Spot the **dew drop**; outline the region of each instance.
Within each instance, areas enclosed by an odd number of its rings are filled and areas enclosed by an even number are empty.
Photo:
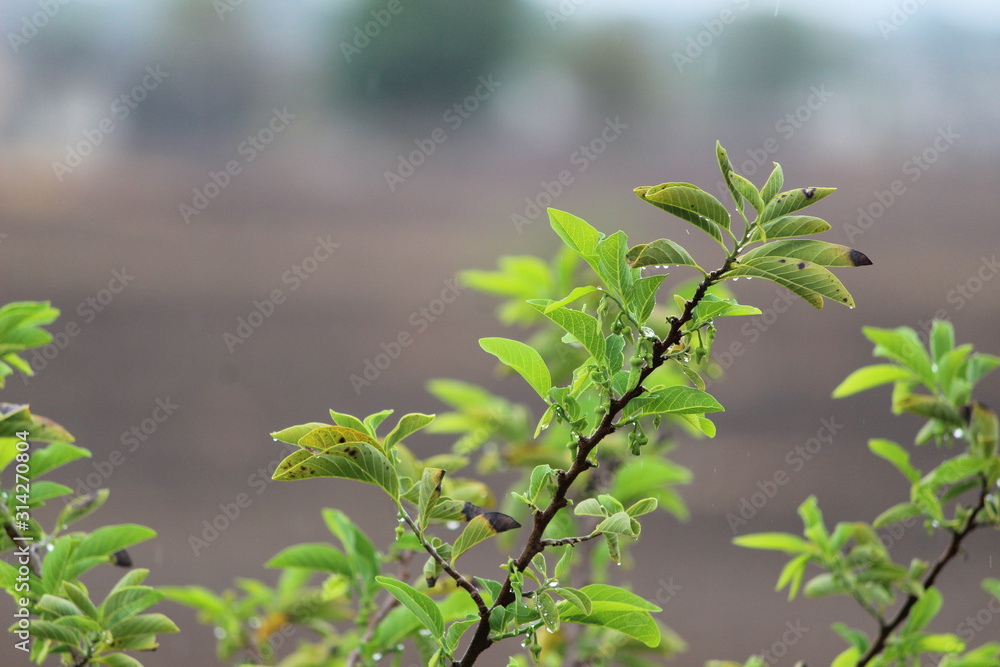
[[[376,653],[372,655],[372,657],[373,661],[377,662],[381,661],[384,657],[382,653]]]
[[[956,438],[961,438],[963,433],[962,429],[955,429],[953,432],[953,436]]]
[[[457,530],[461,524],[457,521],[449,521],[446,523],[446,527],[451,530]]]
[[[551,627],[547,626],[546,627],[546,632],[551,633],[549,634],[554,634],[554,630]]]
[[[551,583],[551,586],[556,587],[560,586],[559,585],[559,583],[557,579],[552,579],[550,583]]]
[[[222,627],[216,627],[213,629],[213,633],[216,639],[221,640],[227,638],[227,633]]]

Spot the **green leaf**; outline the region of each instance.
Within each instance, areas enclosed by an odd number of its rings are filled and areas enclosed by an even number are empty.
[[[322,514],[325,524],[330,532],[340,541],[347,555],[353,564],[357,575],[366,585],[373,581],[379,570],[378,554],[373,544],[364,533],[350,519],[344,512],[336,509],[324,508]]]
[[[43,448],[33,451],[28,476],[33,480],[37,479],[56,468],[82,458],[88,458],[92,456],[88,450],[65,442],[52,442]]]
[[[36,604],[37,608],[58,617],[67,616],[79,616],[83,614],[82,610],[77,607],[74,603],[61,597],[49,594],[43,594]]]
[[[625,258],[627,250],[627,237],[624,232],[618,231],[598,243],[597,250],[598,259],[597,266],[597,272],[612,294],[616,296],[624,302],[629,301],[636,271],[629,266]]]
[[[786,240],[772,241],[752,249],[740,257],[739,261],[744,262],[754,258],[772,256],[806,260],[821,266],[854,267],[863,266],[872,264],[869,258],[861,252],[843,245],[834,244],[823,241],[807,239]]]
[[[64,581],[62,585],[63,592],[68,599],[72,601],[81,612],[91,619],[97,621],[100,617],[99,612],[81,585],[71,582]]]
[[[834,389],[832,396],[837,399],[861,392],[886,383],[916,379],[913,373],[906,368],[893,364],[874,364],[855,370]]]
[[[764,186],[760,191],[761,197],[765,204],[769,203],[778,193],[783,185],[784,181],[782,168],[779,163],[774,162],[774,168],[768,178]],[[770,233],[768,236],[771,237]]]
[[[602,521],[595,527],[595,531],[606,534],[612,534],[629,537],[634,539],[639,536],[638,523],[625,512],[621,511],[613,514]]]
[[[655,307],[655,297],[660,286],[667,276],[663,274],[638,278],[633,285],[632,294],[628,305],[634,313],[637,321],[641,325],[645,324]]]
[[[880,528],[900,522],[907,519],[921,516],[922,512],[920,508],[913,503],[908,502],[895,505],[884,511],[874,520],[872,524],[874,528]]]
[[[764,202],[755,186],[749,180],[734,172],[730,172],[729,178],[733,186],[738,190],[741,197],[751,204],[758,213],[764,208]],[[742,210],[742,204],[738,207]]]
[[[623,416],[627,418],[657,414],[700,414],[711,412],[724,411],[723,407],[716,399],[706,392],[691,387],[679,386],[670,386],[650,392],[631,401],[623,411]]]
[[[550,373],[541,356],[535,349],[519,341],[504,338],[495,337],[479,339],[480,346],[487,352],[497,357],[501,362],[517,371],[541,397],[545,398],[552,386]]]
[[[627,252],[626,259],[633,268],[641,268],[649,266],[686,266],[696,268],[704,273],[703,269],[699,266],[687,250],[678,244],[668,239],[658,239],[649,244],[638,245]]]
[[[385,449],[388,450],[404,439],[415,432],[426,427],[434,420],[436,415],[430,415],[419,413],[410,413],[401,418],[396,426],[388,435],[385,439]]]
[[[592,625],[616,630],[651,647],[659,645],[661,632],[649,612],[661,611],[659,607],[632,593],[616,587],[600,584],[591,584],[579,590],[592,600],[592,611],[587,615],[569,601],[560,602],[558,606],[562,622]]]
[[[558,210],[550,208],[547,211],[552,228],[562,239],[567,246],[579,254],[590,263],[595,259],[598,242],[603,238],[602,234],[588,223],[574,215]]]
[[[785,585],[789,585],[789,600],[793,600],[801,586],[806,568],[812,557],[810,553],[802,553],[791,560],[784,566],[778,580],[775,590],[781,590]]]
[[[770,532],[744,535],[733,538],[733,544],[747,548],[763,549],[781,551],[791,554],[797,554],[812,551],[810,543],[798,536],[786,533]]]
[[[520,527],[519,523],[509,516],[499,512],[486,512],[471,519],[466,526],[462,533],[454,543],[451,560],[452,564],[464,553],[481,542],[503,532]]]
[[[271,568],[297,568],[340,574],[349,577],[354,575],[354,569],[351,560],[341,551],[327,544],[319,543],[308,543],[295,545],[284,549],[267,562],[265,566]]]
[[[914,644],[914,651],[918,653],[943,653],[954,654],[959,653],[965,650],[966,646],[965,642],[956,635],[952,634],[933,634],[919,637]]]
[[[56,522],[56,525],[66,527],[96,511],[104,504],[108,497],[110,492],[106,489],[100,489],[95,492],[76,497],[63,507]]]
[[[777,195],[771,200],[767,204],[756,220],[760,225],[811,205],[833,193],[837,188],[828,188],[808,187],[784,192]]]
[[[536,596],[536,608],[546,628],[546,630],[553,633],[558,631],[560,623],[560,613],[554,600],[548,592],[544,592]]]
[[[935,319],[932,324],[930,335],[929,337],[930,341],[931,355],[934,361],[939,364],[945,355],[953,350],[955,346],[955,339],[954,328],[951,322],[947,320]]]
[[[352,442],[332,447],[321,454],[311,455],[307,450],[300,450],[289,455],[277,468],[272,478],[279,481],[291,481],[319,477],[334,477],[359,481],[379,486],[396,501],[399,495],[399,482],[396,472],[381,451],[369,444],[362,442]]]
[[[439,468],[427,467],[423,470],[419,493],[418,509],[419,513],[419,523],[421,530],[426,530],[431,514],[441,495],[442,489],[442,484],[446,471]]]
[[[125,619],[109,627],[108,631],[116,641],[126,637],[142,635],[150,635],[179,632],[179,628],[165,615],[157,613],[145,614]]]
[[[920,473],[910,463],[910,457],[908,452],[896,443],[883,439],[871,439],[868,444],[869,448],[873,453],[889,462],[895,467],[913,484],[920,479]]]
[[[527,498],[534,504],[537,504],[541,491],[551,483],[555,475],[555,470],[547,464],[542,464],[535,467],[531,472]]]
[[[364,433],[370,436],[374,436],[374,433],[370,432],[364,422],[356,417],[345,413],[340,413],[330,409],[329,414],[336,425]]]
[[[315,422],[294,426],[274,432],[270,434],[273,439],[287,444],[298,445],[299,439],[303,436],[317,428],[329,426],[326,424]]]
[[[645,498],[635,503],[626,510],[627,515],[634,518],[651,512],[655,510],[658,503],[656,498],[649,497],[651,498]]]
[[[930,358],[919,337],[914,330],[908,327],[901,327],[894,329],[884,329],[872,327],[863,327],[863,334],[876,345],[874,355],[888,358],[912,370],[924,385],[930,389],[934,389],[934,375]]]
[[[717,161],[727,186],[737,208],[741,213],[744,209],[742,195],[735,185],[732,177],[736,174],[726,151],[718,140],[716,146]]]
[[[55,623],[38,619],[33,619],[28,627],[28,631],[31,636],[40,639],[48,639],[55,642],[77,647],[82,645],[83,636],[75,630]]]
[[[144,526],[132,524],[122,524],[98,528],[80,542],[74,556],[76,560],[97,556],[105,556],[156,536],[156,532]]]
[[[828,269],[807,261],[778,257],[762,257],[749,260],[745,263],[738,263],[724,275],[725,280],[743,276],[764,278],[789,289],[818,309],[822,309],[823,305],[822,296],[853,308],[855,304],[853,299],[842,283]]]
[[[574,301],[598,290],[597,286],[589,285],[574,288],[569,295],[557,301],[550,301],[542,314],[546,314],[559,308],[566,306]]]
[[[691,223],[708,234],[725,248],[720,227],[728,230],[730,223],[728,211],[715,197],[694,185],[689,183],[672,182],[650,187],[635,188],[634,193],[644,200]]]
[[[431,632],[431,636],[440,641],[444,634],[444,619],[440,610],[434,600],[405,583],[388,577],[380,576],[375,579],[382,586],[417,617],[420,622]]]
[[[737,303],[735,299],[730,298],[724,299],[712,294],[706,294],[694,309],[693,317],[696,322],[702,322],[719,317],[755,315],[763,313],[758,308]]]
[[[574,337],[591,355],[599,363],[606,362],[605,349],[605,340],[601,331],[600,324],[596,318],[586,313],[572,309],[564,308],[549,311],[550,300],[529,300],[528,303]]]
[[[573,512],[578,516],[587,516],[606,517],[607,513],[599,501],[595,498],[588,498],[574,505]]]
[[[901,631],[902,636],[914,635],[924,629],[937,614],[942,606],[943,600],[940,592],[935,588],[931,587],[926,589],[923,596],[912,606]]]
[[[856,667],[862,655],[857,648],[851,647],[837,656],[831,664],[831,667]]]
[[[831,225],[826,221],[820,218],[811,216],[784,216],[761,225],[764,231],[767,240],[805,236],[822,233],[831,229]],[[757,242],[763,240],[760,236],[759,232],[755,230],[751,237],[751,242]]]
[[[301,437],[298,442],[299,446],[308,448],[320,452],[324,452],[336,446],[354,442],[366,443],[384,453],[383,446],[365,431],[360,431],[349,427],[324,425],[314,429]]]
[[[593,603],[589,596],[582,591],[574,588],[566,587],[558,587],[552,590],[565,599],[587,616],[593,612]]]
[[[105,627],[109,627],[128,617],[133,616],[143,610],[156,604],[166,595],[147,586],[126,586],[116,589],[110,593],[100,607],[103,622]]]

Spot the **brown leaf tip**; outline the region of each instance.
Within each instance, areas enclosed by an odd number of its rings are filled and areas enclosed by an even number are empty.
[[[873,265],[872,261],[863,253],[855,249],[850,249],[848,255],[848,259],[854,267],[860,266]]]

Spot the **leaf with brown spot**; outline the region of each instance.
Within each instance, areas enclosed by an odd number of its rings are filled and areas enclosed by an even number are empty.
[[[312,455],[308,450],[300,450],[287,457],[278,467],[272,478],[283,481],[291,481],[316,477],[334,477],[359,481],[379,486],[398,503],[399,495],[399,479],[387,458],[383,455],[379,449],[365,442],[352,442],[333,446],[319,454]]]
[[[352,442],[363,442],[371,445],[384,454],[384,450],[379,442],[366,433],[351,428],[340,426],[322,426],[314,429],[300,438],[298,442],[300,446],[320,451],[325,451],[334,446]]]
[[[755,221],[761,225],[811,205],[833,193],[837,188],[825,188],[812,187],[808,188],[801,188],[780,193],[768,202]]]
[[[854,301],[846,288],[834,274],[827,269],[811,262],[782,257],[758,257],[739,263],[724,275],[725,280],[740,277],[756,277],[769,280],[788,289],[805,300],[818,309],[822,309],[824,296],[832,300],[854,308]]]
[[[749,251],[739,258],[739,262],[745,262],[752,259],[762,257],[785,257],[808,261],[821,266],[849,266],[853,267],[871,265],[871,260],[861,252],[843,245],[808,239],[796,239],[790,240],[772,241]]]
[[[458,557],[479,543],[500,533],[520,527],[519,523],[508,515],[498,512],[485,512],[471,520],[454,544],[451,561],[453,565]]]

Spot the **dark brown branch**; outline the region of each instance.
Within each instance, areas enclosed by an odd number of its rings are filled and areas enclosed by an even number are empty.
[[[679,317],[669,319],[671,327],[665,338],[653,344],[652,364],[644,367],[634,388],[620,397],[610,401],[609,408],[601,422],[589,437],[581,436],[577,442],[577,453],[570,470],[557,473],[557,485],[550,502],[544,510],[535,512],[532,530],[520,555],[514,563],[519,572],[523,572],[529,565],[533,557],[544,550],[543,534],[557,513],[568,504],[567,495],[571,487],[578,477],[594,465],[589,457],[604,439],[616,431],[615,420],[628,404],[647,390],[642,386],[647,377],[669,358],[669,350],[681,342],[683,334],[682,327],[692,319],[694,309],[703,298],[711,285],[719,281],[730,268],[735,260],[735,251],[720,268],[706,275]],[[490,639],[489,610],[480,609],[480,620],[469,646],[461,661],[452,663],[457,667],[471,667],[482,653],[495,643]],[[516,599],[508,574],[492,607],[505,607]]]
[[[959,553],[962,542],[972,531],[984,524],[977,524],[976,519],[978,515],[984,508],[988,490],[986,481],[982,479],[982,486],[977,504],[969,516],[965,526],[961,530],[952,532],[949,544],[930,570],[922,583],[925,590],[933,586],[938,576],[947,564]],[[863,667],[884,649],[887,639],[896,628],[906,620],[913,606],[920,599],[915,595],[910,594],[893,619],[888,623],[880,624],[878,636],[866,653],[857,663],[858,667]]]

